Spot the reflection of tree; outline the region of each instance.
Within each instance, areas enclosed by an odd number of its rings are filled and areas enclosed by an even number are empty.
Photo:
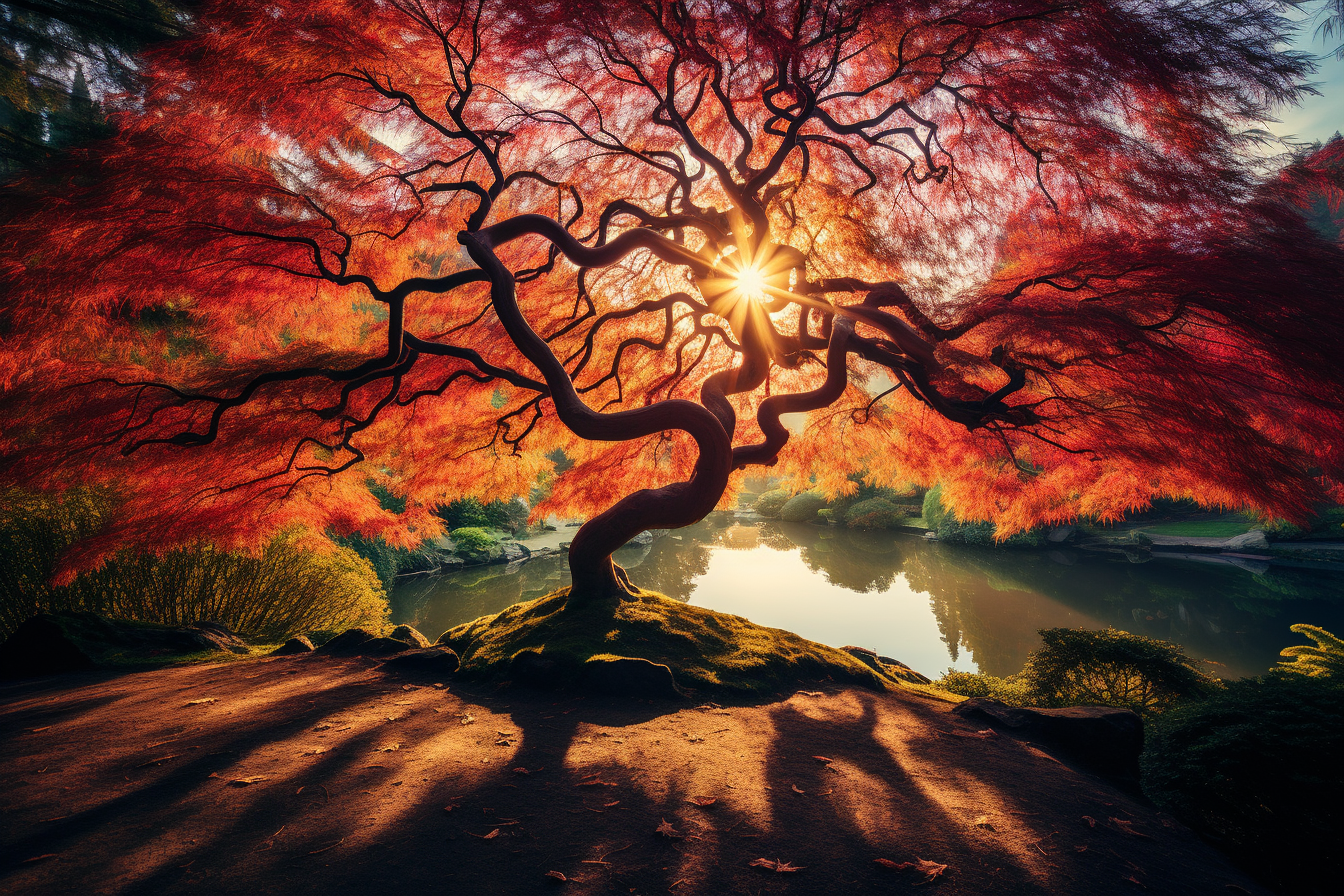
[[[709,542],[714,538],[715,529],[703,523],[677,530],[676,536],[666,536],[655,539],[643,561],[629,572],[632,582],[638,586],[656,590],[678,601],[687,601],[695,589],[694,580],[704,575],[708,569],[710,554]],[[618,554],[616,562],[622,562]]]
[[[902,569],[903,555],[899,549],[896,536],[890,533],[862,532],[802,524],[779,523],[761,524],[761,542],[778,550],[801,549],[800,556],[808,568],[821,573],[833,584],[859,593],[880,592],[891,588]]]
[[[1020,671],[1028,653],[1040,644],[1035,631],[1045,627],[1106,625],[1182,644],[1190,654],[1219,661],[1221,675],[1257,675],[1274,662],[1289,624],[1305,613],[1316,619],[1324,607],[1291,598],[1338,598],[1340,576],[1283,568],[1258,577],[1229,565],[1164,562],[1134,564],[1117,560],[1083,557],[1066,566],[1039,552],[987,550],[928,544],[908,557],[904,571],[912,588],[930,593],[933,610],[949,647],[959,639],[983,671],[1000,676]],[[1282,632],[1262,620],[1265,615],[1282,621]],[[1325,611],[1344,616],[1344,606]]]

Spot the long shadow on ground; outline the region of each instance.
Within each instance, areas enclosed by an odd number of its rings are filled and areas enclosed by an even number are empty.
[[[112,676],[85,676],[0,687],[0,893],[390,893],[419,889],[468,893],[891,893],[925,886],[926,874],[878,864],[925,861],[948,866],[930,885],[942,893],[1209,893],[1262,892],[1189,832],[1103,782],[1014,739],[985,733],[923,698],[830,687],[755,706],[676,705],[428,681],[384,673],[373,661],[308,656]],[[752,866],[755,859],[780,860],[797,872]]]

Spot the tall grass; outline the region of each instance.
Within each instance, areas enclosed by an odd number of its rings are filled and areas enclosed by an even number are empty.
[[[385,594],[370,564],[347,547],[319,553],[300,546],[294,532],[277,537],[258,556],[223,551],[203,542],[157,556],[125,553],[65,586],[52,586],[49,580],[62,552],[79,539],[96,532],[114,505],[109,496],[91,491],[68,493],[61,500],[14,491],[0,492],[0,636],[7,636],[24,620],[42,611],[85,610],[119,618],[179,625],[209,620],[225,624],[244,637],[271,642],[302,631],[382,624],[388,615]]]

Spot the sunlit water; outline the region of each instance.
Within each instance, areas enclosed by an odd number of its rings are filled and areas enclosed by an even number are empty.
[[[1283,645],[1306,642],[1287,630],[1292,623],[1305,622],[1344,632],[1344,571],[1275,567],[1246,570],[1229,564],[1158,559],[1138,564],[1070,549],[1046,551],[973,548],[932,543],[913,535],[722,519],[667,534],[645,548],[625,547],[616,557],[637,585],[835,646],[859,645],[898,659],[934,678],[949,668],[1005,675],[1017,672],[1040,641],[1037,631],[1053,627],[1118,628],[1179,643],[1221,677],[1256,676],[1274,664]],[[433,638],[443,630],[567,584],[567,567],[560,557],[507,566],[482,567],[440,576],[403,580],[393,593],[393,621],[411,623]]]

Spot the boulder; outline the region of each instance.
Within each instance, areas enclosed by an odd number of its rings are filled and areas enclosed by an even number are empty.
[[[377,637],[362,629],[354,628],[345,631],[333,638],[316,651],[320,653],[338,656],[383,656],[408,650],[413,646],[405,641],[387,637]]]
[[[611,695],[644,699],[682,699],[685,695],[676,684],[672,671],[668,666],[639,658],[615,657],[593,657],[584,663],[580,682],[586,689]]]
[[[404,624],[398,626],[389,634],[389,638],[404,642],[415,648],[427,648],[432,644],[425,636],[413,627]]]
[[[270,653],[273,656],[278,656],[293,655],[307,653],[314,651],[314,646],[311,640],[304,635],[300,635],[290,639],[278,648]]]
[[[1009,731],[1032,742],[1051,748],[1093,772],[1129,783],[1137,782],[1139,771],[1138,761],[1144,742],[1142,719],[1131,710],[1097,706],[1086,706],[1059,708],[1033,708],[1013,707],[989,698],[972,698],[957,705],[952,712],[970,721]]]
[[[1053,544],[1063,544],[1071,541],[1075,539],[1078,533],[1077,527],[1070,525],[1063,525],[1053,528],[1046,536],[1046,542]]]
[[[651,531],[645,530],[632,538],[626,545],[637,545],[642,546],[652,544],[654,537]]]
[[[106,665],[124,665],[209,651],[248,652],[248,645],[223,624],[205,621],[184,627],[112,619],[92,612],[40,613],[22,623],[0,647],[0,677],[17,677],[83,670]]]
[[[459,657],[453,650],[443,647],[427,647],[408,650],[393,656],[383,663],[384,667],[395,671],[436,676],[444,676],[454,674],[460,667]]]
[[[529,559],[530,557],[530,551],[524,546],[515,542],[506,542],[500,545],[501,555],[499,559],[506,563],[512,563]]]
[[[366,642],[372,640],[375,636],[371,633],[359,628],[351,628],[335,636],[318,648],[317,652],[325,654],[350,655],[357,653],[360,646]]]
[[[540,688],[553,688],[562,683],[564,670],[561,664],[554,658],[534,649],[525,649],[515,654],[510,663],[509,680],[516,684]]]
[[[1222,546],[1226,549],[1236,550],[1257,549],[1268,549],[1270,545],[1264,530],[1256,529],[1227,540]]]
[[[916,671],[896,659],[885,656],[877,656],[877,660],[883,667],[882,671],[889,675],[912,683],[931,684],[931,679]]]

